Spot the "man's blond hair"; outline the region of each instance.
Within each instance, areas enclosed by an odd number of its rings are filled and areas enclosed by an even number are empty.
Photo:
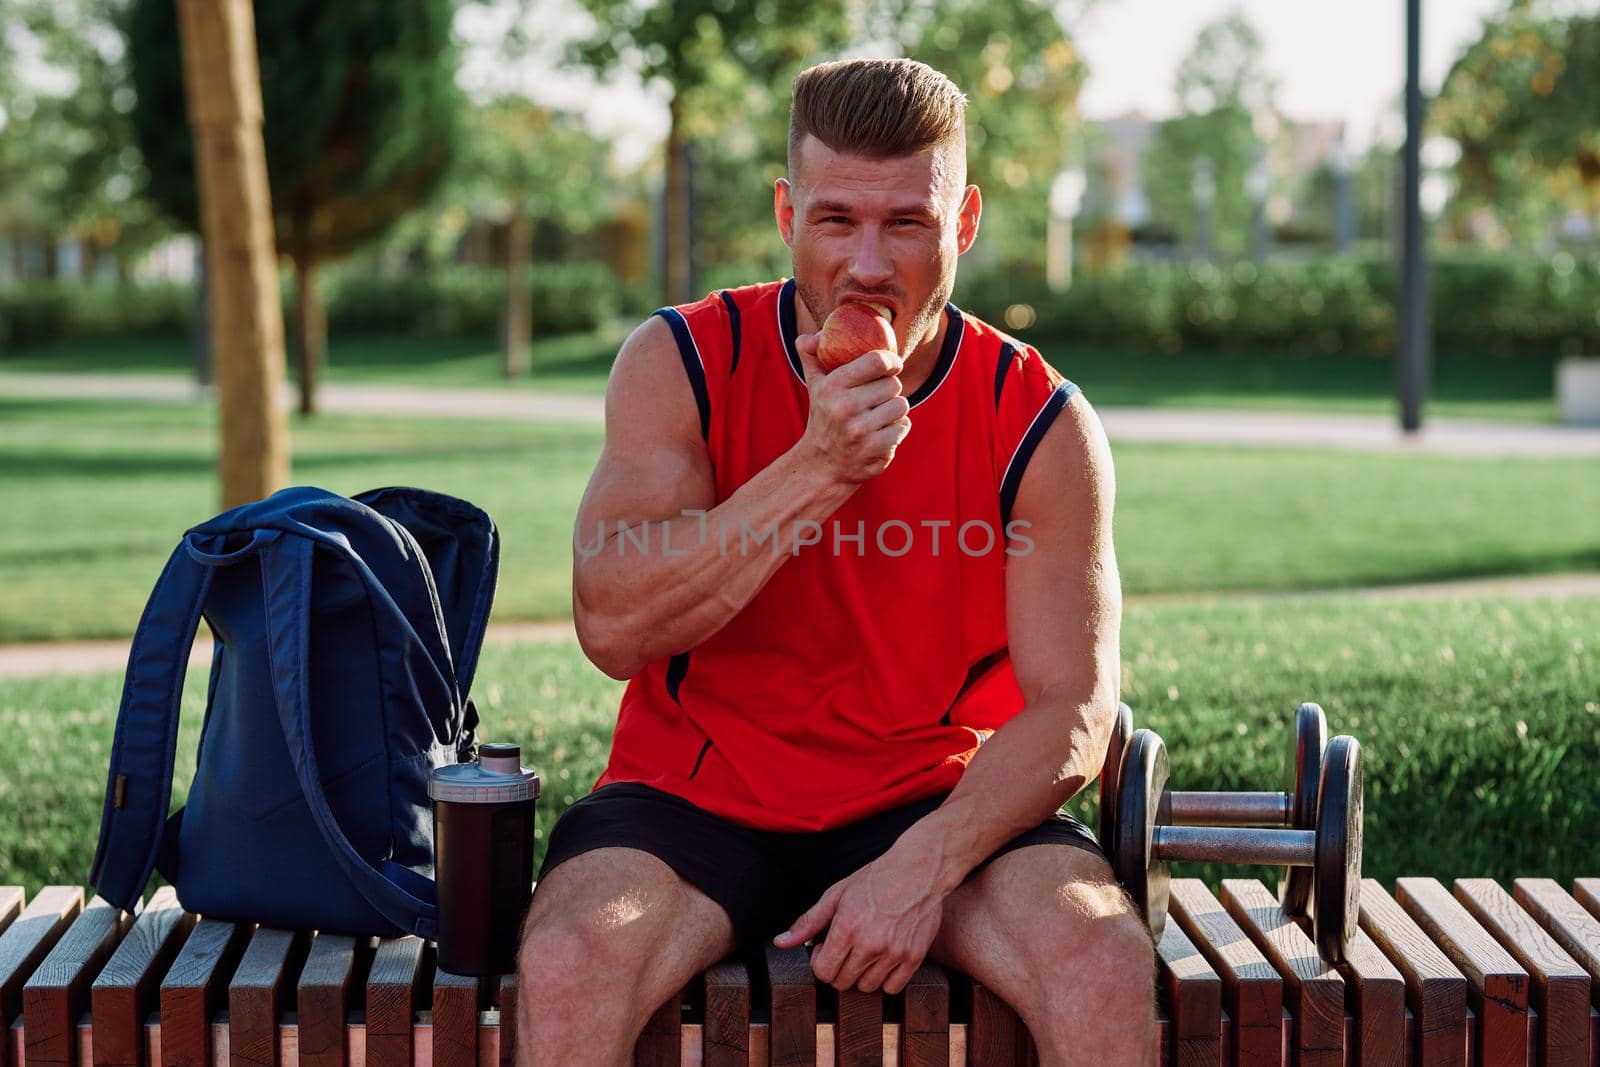
[[[857,59],[819,64],[803,71],[795,80],[788,147],[788,160],[791,179],[795,172],[799,145],[808,133],[835,152],[877,159],[909,155],[939,147],[954,148],[952,162],[964,173],[964,134],[966,98],[944,73],[910,59]]]

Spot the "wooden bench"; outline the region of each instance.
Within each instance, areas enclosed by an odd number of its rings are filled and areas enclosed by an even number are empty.
[[[1363,884],[1361,935],[1348,964],[1329,969],[1317,956],[1305,931],[1284,916],[1266,886],[1251,880],[1224,881],[1219,899],[1197,880],[1174,879],[1170,920],[1159,947],[1158,1062],[1177,1064],[1541,1064],[1600,1067],[1600,879],[1580,879],[1569,889],[1547,879],[1518,879],[1510,890],[1489,880],[1401,878],[1392,893],[1371,879]],[[516,978],[474,980],[438,972],[431,945],[413,938],[382,941],[281,931],[200,919],[182,912],[170,887],[156,892],[135,918],[93,899],[76,887],[50,887],[28,902],[20,888],[0,888],[0,1066],[271,1064],[493,1065],[513,1060]],[[812,979],[804,949],[768,949],[763,960],[727,959],[708,970],[654,1016],[636,1047],[639,1064],[964,1064],[1020,1067],[1038,1060],[1015,1013],[991,992],[959,975],[926,963],[902,995],[838,993]]]

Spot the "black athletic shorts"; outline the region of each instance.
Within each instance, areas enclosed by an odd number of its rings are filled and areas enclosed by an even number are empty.
[[[726,910],[731,918],[740,949],[756,948],[787,928],[832,885],[881,856],[916,821],[941,805],[947,792],[864,818],[854,823],[819,832],[782,832],[751,829],[706,811],[675,795],[637,783],[610,783],[579,799],[560,816],[551,832],[540,879],[566,859],[600,847],[630,847],[653,854]],[[974,870],[979,870],[996,856],[1031,844],[1056,843],[1101,852],[1096,837],[1083,823],[1064,812],[1059,812],[1004,844]]]

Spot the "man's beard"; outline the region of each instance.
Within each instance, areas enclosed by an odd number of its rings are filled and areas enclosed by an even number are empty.
[[[953,289],[953,274],[944,279],[925,305],[914,309],[904,307],[901,293],[885,291],[880,295],[896,300],[902,308],[894,324],[896,334],[904,351],[896,353],[903,359],[909,358],[913,349],[933,335],[936,329],[936,316],[943,311]],[[822,327],[825,317],[819,310],[828,305],[816,291],[795,277],[798,296],[804,303],[818,329]],[[870,300],[873,294],[854,289],[851,294]],[[909,316],[905,329],[901,329],[900,319]]]

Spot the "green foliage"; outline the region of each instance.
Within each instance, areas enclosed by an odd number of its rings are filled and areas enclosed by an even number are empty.
[[[1158,730],[1168,745],[1175,789],[1278,789],[1292,711],[1301,699],[1321,701],[1334,731],[1354,734],[1363,744],[1367,798],[1364,872],[1387,883],[1399,875],[1569,878],[1596,874],[1592,816],[1600,802],[1600,666],[1592,636],[1600,627],[1600,603],[1594,600],[1373,603],[1350,597],[1244,604],[1152,606],[1129,612],[1123,627],[1123,690],[1141,724]],[[105,782],[82,769],[106,765],[122,677],[114,674],[0,681],[0,730],[19,741],[0,755],[0,802],[13,816],[0,826],[0,875],[36,891],[42,884],[80,884],[92,856]],[[542,860],[551,828],[561,811],[590,790],[604,766],[622,687],[589,665],[574,642],[491,645],[484,652],[472,695],[483,717],[481,737],[518,743],[542,778],[535,860]],[[205,671],[190,671],[183,700],[173,803],[182,803],[192,773],[205,692]],[[1214,879],[1271,873],[1237,868],[1184,866],[1177,873]],[[1092,787],[1070,806],[1093,826]]]
[[[1024,338],[1069,338],[1075,343],[1172,352],[1183,350],[1297,350],[1303,353],[1387,354],[1394,350],[1399,277],[1391,258],[1383,256],[1232,264],[1143,262],[1113,272],[1079,274],[1065,293],[1051,294],[1037,274],[964,269],[954,299],[963,307],[999,325],[1010,305],[1026,304],[1037,317],[1031,327],[1017,331]],[[1546,356],[1600,351],[1600,256],[1579,259],[1565,252],[1548,258],[1462,253],[1437,255],[1431,265],[1432,324],[1435,349],[1450,353]]]
[[[317,0],[279,0],[254,4],[264,117],[263,134],[278,244],[287,255],[302,251],[312,260],[341,256],[384,232],[409,209],[426,199],[444,176],[457,147],[459,96],[453,82],[455,59],[449,31],[455,5],[449,0],[425,0],[397,5],[380,0],[350,0],[330,5]],[[132,0],[124,24],[137,103],[133,117],[138,143],[150,175],[149,192],[177,222],[194,229],[198,220],[192,136],[187,125],[175,6],[170,0]]]
[[[138,337],[175,334],[188,330],[192,322],[194,295],[190,286],[173,283],[159,283],[137,286],[87,286],[74,283],[43,281],[0,288],[0,355],[6,350],[70,337],[91,338]]]

